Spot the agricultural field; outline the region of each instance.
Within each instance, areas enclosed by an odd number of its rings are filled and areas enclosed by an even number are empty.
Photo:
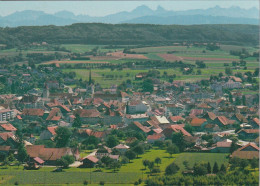
[[[170,163],[175,162],[180,168],[180,172],[184,170],[183,161],[187,160],[192,167],[194,163],[202,161],[209,162],[213,165],[216,160],[220,164],[228,162],[227,155],[229,154],[215,153],[185,153],[175,154],[171,157],[165,150],[153,149],[140,156],[136,159],[130,161],[132,162],[122,166],[118,171],[114,173],[113,170],[102,168],[102,172],[95,172],[96,168],[72,168],[64,169],[64,172],[50,172],[56,168],[54,167],[45,167],[38,170],[22,170],[22,166],[19,167],[15,166],[10,166],[6,169],[0,169],[0,178],[5,185],[12,185],[18,181],[19,185],[24,184],[71,184],[82,184],[86,180],[90,183],[98,183],[101,181],[105,181],[105,183],[132,184],[140,178],[145,179],[150,174],[148,168],[145,169],[142,163],[143,160],[148,160],[153,161],[157,157],[161,158],[162,161],[159,167],[161,171],[158,175],[164,174],[164,170]],[[88,152],[84,152],[85,154],[90,153]]]

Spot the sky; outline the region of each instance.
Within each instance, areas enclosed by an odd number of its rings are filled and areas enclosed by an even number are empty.
[[[259,8],[259,0],[245,0],[241,1],[233,0],[219,0],[215,1],[211,0],[204,0],[200,1],[196,0],[190,1],[185,0],[179,1],[176,0],[172,1],[109,1],[0,1],[0,16],[5,16],[13,13],[17,11],[30,10],[45,11],[43,12],[52,14],[61,11],[66,10],[72,12],[76,15],[82,14],[86,15],[95,16],[104,16],[115,13],[123,11],[131,11],[138,6],[145,5],[152,9],[156,9],[159,5],[168,10],[172,10],[176,11],[192,9],[206,9],[212,7],[219,6],[223,8],[227,8],[233,6],[238,6],[242,8],[247,9],[254,7]]]

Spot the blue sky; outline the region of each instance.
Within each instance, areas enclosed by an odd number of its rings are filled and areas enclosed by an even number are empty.
[[[182,0],[184,1],[178,1],[173,1],[44,1],[39,1],[35,2],[31,1],[0,1],[0,15],[4,16],[8,15],[17,11],[30,10],[36,10],[43,11],[47,13],[53,13],[64,10],[71,11],[76,15],[83,14],[93,16],[103,16],[114,13],[122,11],[130,11],[141,5],[146,5],[152,9],[155,9],[159,5],[168,10],[176,10],[174,11],[193,9],[204,9],[216,6],[217,5],[221,7],[226,8],[233,6],[238,6],[242,8],[248,9],[254,7],[259,8],[259,0],[246,0],[242,1],[230,0],[223,0],[213,1],[209,0],[199,1],[195,0],[191,1]]]

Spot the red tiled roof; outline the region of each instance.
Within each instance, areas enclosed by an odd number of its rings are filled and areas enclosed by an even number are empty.
[[[0,146],[0,151],[9,151],[11,147],[9,146]]]
[[[212,112],[207,112],[208,115],[211,120],[214,120],[216,117],[216,115]]]
[[[113,129],[117,129],[117,125],[110,125],[110,128]]]
[[[166,137],[170,138],[171,137],[173,132],[178,132],[176,133],[180,132],[185,136],[191,136],[191,134],[185,130],[182,126],[178,125],[172,125],[168,127],[169,128],[164,129],[163,133]]]
[[[55,160],[59,159],[64,156],[67,155],[72,155],[72,152],[70,148],[45,148],[44,145],[27,145],[26,148],[28,155],[32,158],[38,157],[45,161],[51,160]]]
[[[1,127],[7,131],[16,131],[17,129],[11,124],[2,124]]]
[[[54,126],[52,127],[47,127],[47,129],[53,136],[57,134],[56,133],[55,131],[58,127],[59,126]]]
[[[89,110],[83,109],[79,109],[76,111],[80,116],[81,117],[100,117],[100,112],[95,109],[87,109]]]
[[[203,112],[203,109],[192,109],[190,113],[190,115],[195,115],[195,116],[203,114],[204,110]]]
[[[40,164],[42,164],[46,161],[44,161],[40,158],[38,157],[37,157],[33,158],[33,159]]]
[[[239,133],[243,131],[249,134],[250,133],[259,133],[259,129],[242,129],[236,133]]]
[[[170,116],[170,118],[169,118],[172,122],[176,122],[182,120],[184,120],[184,118],[180,116]]]
[[[44,114],[44,110],[42,109],[24,109],[22,113],[23,115],[30,116],[43,116]]]
[[[60,113],[60,109],[58,108],[53,108],[50,112],[47,118],[46,117],[47,122],[49,120],[54,120],[55,121],[60,119],[62,117],[58,116],[56,116]]]
[[[230,120],[228,119],[224,116],[217,116],[216,119],[218,119],[223,125],[227,125],[235,123],[234,122],[234,120]]]
[[[253,120],[256,124],[260,126],[259,118],[253,118]]]
[[[19,115],[15,116],[18,118],[16,119],[22,120],[22,117]]]
[[[87,159],[92,162],[95,163],[96,163],[100,160],[93,156],[88,156],[86,157],[82,160]]]
[[[217,142],[217,147],[231,147],[232,142]]]
[[[5,141],[9,138],[11,138],[15,139],[15,137],[13,133],[11,132],[2,132],[4,133],[0,133],[0,137]]]
[[[136,126],[144,132],[147,133],[151,131],[151,129],[147,128],[149,127],[144,126],[140,123],[136,121],[134,122],[133,122],[135,126]]]
[[[238,157],[242,159],[251,159],[255,158],[259,159],[259,147],[252,143],[248,143],[248,144],[238,149],[232,153],[231,157]]]
[[[154,133],[156,134],[150,135],[147,136],[147,140],[158,140],[162,138],[163,136],[164,135],[160,134]]]
[[[192,127],[193,126],[200,126],[205,122],[208,120],[201,118],[193,118],[190,123]]]

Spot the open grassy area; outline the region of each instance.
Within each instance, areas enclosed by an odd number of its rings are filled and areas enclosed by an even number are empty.
[[[192,167],[197,161],[197,163],[202,162],[210,162],[212,168],[214,164],[216,161],[219,165],[219,167],[220,167],[222,163],[227,164],[229,159],[228,156],[230,154],[224,153],[183,153],[177,157],[174,161],[180,168],[180,170],[184,170],[185,168],[183,164],[184,161],[188,161],[190,166]]]
[[[206,162],[210,161],[212,168],[215,161],[219,164],[226,163],[228,162],[228,154],[220,153],[185,153],[175,154],[171,157],[165,150],[153,149],[140,156],[137,159],[131,160],[131,162],[121,167],[118,172],[114,173],[112,170],[108,169],[102,168],[102,172],[95,172],[96,168],[74,168],[64,169],[64,172],[50,172],[56,168],[54,167],[45,167],[38,170],[23,170],[21,165],[19,168],[16,166],[10,166],[6,169],[0,169],[0,179],[3,178],[1,183],[5,185],[12,185],[18,181],[19,185],[52,184],[66,184],[81,185],[86,180],[89,182],[98,184],[101,181],[105,181],[105,183],[116,184],[132,184],[140,178],[146,179],[149,174],[149,169],[143,167],[142,161],[146,159],[152,161],[157,157],[161,158],[162,162],[159,166],[161,172],[159,175],[164,173],[165,168],[171,163],[174,162],[181,168],[179,172],[181,172],[184,168],[183,161],[187,160],[192,167],[195,162],[205,161]],[[90,151],[86,151],[86,153],[90,153]]]

